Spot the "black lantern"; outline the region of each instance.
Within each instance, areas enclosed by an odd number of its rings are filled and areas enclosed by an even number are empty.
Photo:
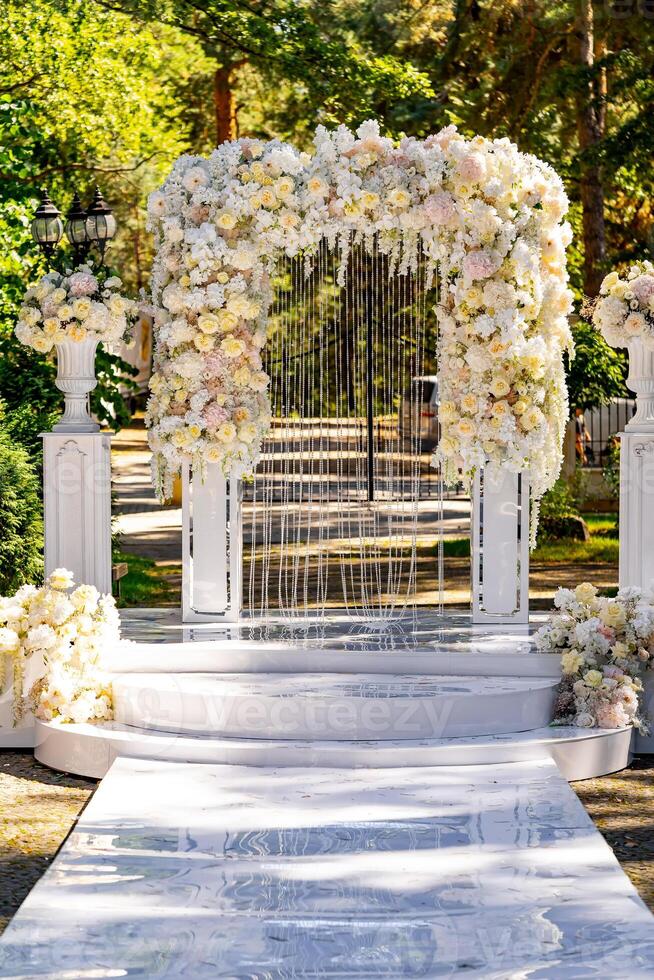
[[[71,206],[67,214],[67,219],[65,228],[66,236],[74,251],[76,264],[83,262],[89,250],[90,245],[87,234],[86,221],[87,223],[87,213],[84,209],[78,194],[75,193]]]
[[[87,211],[86,226],[86,232],[89,242],[96,244],[103,259],[108,240],[112,239],[116,230],[116,222],[111,210],[103,198],[99,188],[96,189],[92,202]]]
[[[34,215],[31,225],[31,230],[33,238],[45,255],[49,259],[63,235],[63,225],[60,212],[49,198],[48,192],[44,189],[42,193],[41,201]]]

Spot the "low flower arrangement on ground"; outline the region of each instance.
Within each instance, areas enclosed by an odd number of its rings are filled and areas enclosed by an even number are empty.
[[[286,144],[245,138],[219,146],[209,157],[181,156],[161,190],[150,195],[148,213],[157,248],[151,283],[157,348],[148,415],[157,489],[166,497],[184,459],[201,470],[209,462],[221,463],[226,473],[249,475],[257,464],[272,412],[262,360],[275,264],[282,255],[303,257],[309,268],[321,241],[340,254],[339,283],[345,283],[351,246],[376,244],[399,276],[409,275],[419,262],[439,278],[440,371],[442,436],[436,458],[456,480],[460,466],[467,479],[482,465],[529,471],[534,501],[555,482],[560,468],[562,437],[568,415],[562,355],[572,344],[567,318],[571,308],[564,253],[572,233],[563,220],[568,204],[560,178],[547,164],[520,151],[506,139],[465,138],[452,125],[423,141],[406,137],[398,143],[381,135],[378,123],[368,120],[354,133],[342,126],[331,132],[319,126],[312,156]]]
[[[73,589],[72,574],[65,569],[56,569],[40,588],[30,585],[22,586],[12,597],[0,597],[0,691],[9,680],[9,672],[4,669],[9,661],[13,665],[14,721],[19,721],[29,707],[39,720],[82,723],[111,720],[113,716],[111,686],[101,668],[101,656],[105,649],[119,640],[119,619],[113,598],[108,595],[101,596],[93,586],[81,585]]]
[[[95,340],[110,346],[130,339],[132,327],[137,313],[137,303],[120,294],[122,283],[118,277],[108,275],[104,269],[94,271],[89,265],[82,265],[64,274],[54,271],[48,273],[26,291],[15,331],[18,340],[41,353],[49,353],[56,344],[67,340],[74,341]]]
[[[555,719],[556,723],[613,729],[631,725],[646,730],[641,707],[642,673],[653,666],[654,658],[654,594],[634,588],[621,589],[615,598],[601,598],[592,584],[583,582],[573,590],[559,588],[554,601],[557,610],[535,636],[537,649],[544,652],[560,652],[563,674],[558,699]]]
[[[628,346],[629,342],[638,339],[643,341],[646,346],[654,349],[654,264],[648,261],[643,261],[632,265],[625,277],[621,278],[615,270],[605,277],[601,285],[599,298],[590,305],[592,320],[610,346],[618,348]]]

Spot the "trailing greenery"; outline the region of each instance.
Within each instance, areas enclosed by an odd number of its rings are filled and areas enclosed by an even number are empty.
[[[9,594],[23,584],[37,581],[43,574],[42,550],[43,542],[42,507],[40,496],[40,481],[26,451],[22,446],[13,443],[11,436],[0,428],[0,544],[0,595]]]

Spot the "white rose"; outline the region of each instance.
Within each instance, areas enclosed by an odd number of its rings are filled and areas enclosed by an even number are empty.
[[[59,590],[66,590],[72,587],[74,583],[73,574],[65,568],[57,568],[48,576],[47,583],[51,588]]]

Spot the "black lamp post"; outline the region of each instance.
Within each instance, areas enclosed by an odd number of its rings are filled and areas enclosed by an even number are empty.
[[[85,259],[88,253],[90,246],[87,235],[86,227],[87,213],[84,209],[78,194],[75,193],[71,206],[67,214],[67,219],[65,229],[66,236],[74,251],[76,265],[82,263]]]
[[[73,250],[75,264],[83,263],[94,245],[98,250],[100,257],[100,266],[104,261],[105,252],[108,242],[114,237],[116,230],[116,222],[111,210],[102,196],[101,191],[97,187],[93,199],[89,207],[85,210],[77,193],[75,193],[71,206],[66,216],[65,235]],[[47,190],[42,190],[42,198],[31,224],[32,237],[44,254],[50,265],[54,251],[64,232],[64,225],[59,211],[50,199]]]
[[[114,237],[116,230],[116,222],[111,210],[102,196],[100,191],[97,187],[92,202],[88,209],[86,223],[86,230],[88,239],[97,246],[103,261],[107,243]]]
[[[31,225],[32,237],[39,246],[49,262],[55,248],[61,239],[63,232],[63,224],[61,218],[61,214],[49,197],[48,192],[44,189],[42,193],[41,201],[34,215]]]

